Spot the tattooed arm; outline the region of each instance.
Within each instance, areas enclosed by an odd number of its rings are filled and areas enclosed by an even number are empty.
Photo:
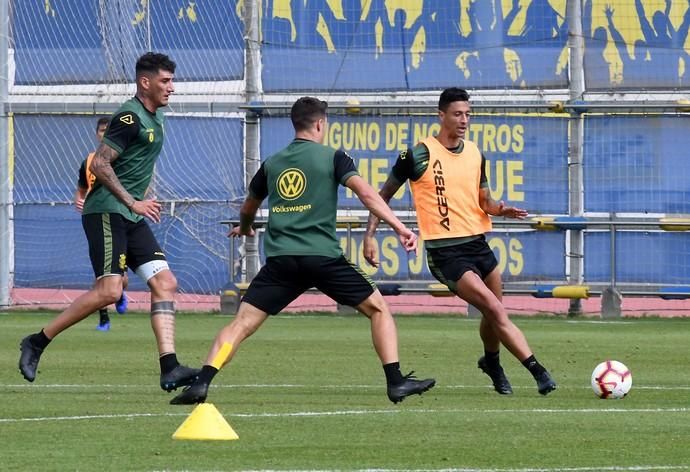
[[[160,222],[160,215],[161,205],[155,199],[142,201],[137,201],[124,187],[119,180],[113,169],[112,164],[118,157],[119,153],[108,145],[101,143],[96,151],[95,155],[91,163],[90,169],[96,177],[98,182],[108,189],[113,195],[135,213],[148,218],[157,223]]]
[[[131,209],[136,201],[122,185],[114,171],[112,165],[119,155],[115,150],[105,144],[101,143],[98,148],[91,164],[91,170],[96,177],[98,182],[104,186],[117,198],[129,208]]]
[[[91,171],[96,177],[99,183],[105,187],[119,200],[132,211],[137,214],[148,218],[157,223],[160,222],[161,205],[153,198],[138,202],[124,187],[115,173],[112,166],[114,161],[136,140],[141,128],[140,120],[137,114],[129,111],[124,111],[112,117],[103,139],[96,152],[90,167]]]

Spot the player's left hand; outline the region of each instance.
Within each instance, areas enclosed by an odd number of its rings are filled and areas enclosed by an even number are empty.
[[[373,267],[378,267],[379,263],[377,255],[377,250],[374,239],[373,237],[367,236],[365,234],[363,241],[363,255],[366,261]]]
[[[520,208],[510,206],[506,206],[504,201],[499,202],[499,207],[497,216],[501,216],[509,218],[519,219],[523,219],[528,216],[528,211]]]
[[[417,235],[409,229],[405,228],[404,227],[404,231],[399,232],[399,239],[401,243],[407,252],[413,252],[411,251],[417,252]]]
[[[161,204],[154,199],[150,199],[141,201],[136,201],[132,204],[131,209],[134,213],[145,217],[151,220],[156,223],[160,223]]]

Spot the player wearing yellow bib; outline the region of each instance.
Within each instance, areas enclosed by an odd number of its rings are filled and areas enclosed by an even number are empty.
[[[527,211],[497,202],[491,198],[485,171],[485,159],[475,143],[464,139],[469,126],[471,108],[468,94],[464,89],[448,88],[441,94],[438,107],[441,130],[438,135],[424,139],[413,148],[401,153],[379,195],[387,202],[409,178],[420,232],[425,244],[429,268],[433,275],[454,293],[481,311],[480,334],[485,351],[477,366],[490,377],[496,391],[501,394],[512,394],[512,388],[499,361],[499,350],[501,343],[528,369],[535,379],[539,393],[545,395],[556,389],[556,384],[549,373],[535,358],[522,331],[510,320],[502,301],[502,282],[496,259],[484,236],[492,227],[489,215],[521,219],[527,216]],[[374,266],[378,266],[374,235],[380,219],[370,213],[363,249],[366,260]]]

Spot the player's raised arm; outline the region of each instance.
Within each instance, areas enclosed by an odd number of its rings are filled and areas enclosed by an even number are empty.
[[[345,185],[353,191],[364,205],[368,208],[373,215],[389,224],[398,235],[403,247],[408,251],[415,251],[417,247],[417,236],[402,223],[392,211],[387,204],[375,190],[363,179],[358,175],[353,175],[346,181]]]
[[[413,152],[411,148],[400,153],[387,179],[379,193],[384,202],[388,203],[393,196],[405,182],[409,178],[414,174]],[[374,235],[379,223],[379,218],[372,213],[370,213],[363,242],[363,254],[368,263],[374,267],[378,267],[377,250],[374,240]]]
[[[367,262],[374,267],[378,267],[379,262],[377,256],[377,249],[374,243],[374,236],[381,219],[372,212],[370,212],[368,219],[366,230],[363,242],[363,254]],[[383,201],[387,204],[393,196],[403,184],[390,175],[379,192],[379,195]]]
[[[527,210],[516,207],[506,205],[504,201],[495,201],[490,195],[490,191],[488,187],[484,188],[481,188],[479,192],[479,205],[483,211],[490,215],[518,219],[524,219],[528,214]]]
[[[482,155],[481,165],[480,186],[478,195],[479,205],[482,210],[489,215],[518,219],[524,219],[528,214],[527,210],[511,206],[507,206],[504,201],[495,201],[491,196],[486,172],[487,162],[486,158]]]

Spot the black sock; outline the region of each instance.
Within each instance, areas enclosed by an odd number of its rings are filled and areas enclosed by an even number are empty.
[[[104,325],[104,324],[109,322],[108,308],[103,308],[99,310],[99,315],[100,317],[99,324]]]
[[[44,350],[51,341],[45,334],[42,329],[41,331],[32,335],[30,339],[32,344],[37,347]]]
[[[196,382],[201,383],[210,384],[215,376],[219,371],[218,369],[210,365],[204,365],[202,368],[200,373],[197,378]]]
[[[169,372],[179,365],[176,355],[176,353],[169,353],[162,355],[159,359],[161,371],[164,374]]]
[[[522,361],[523,366],[525,366],[535,378],[544,372],[545,368],[537,361],[533,354],[526,359]]]
[[[401,374],[399,362],[395,362],[383,365],[384,372],[386,377],[387,384],[392,385],[396,385],[402,383],[404,379],[402,374]]]
[[[484,357],[487,363],[490,367],[496,367],[500,366],[499,353],[501,351],[491,352],[485,350],[484,355]]]

